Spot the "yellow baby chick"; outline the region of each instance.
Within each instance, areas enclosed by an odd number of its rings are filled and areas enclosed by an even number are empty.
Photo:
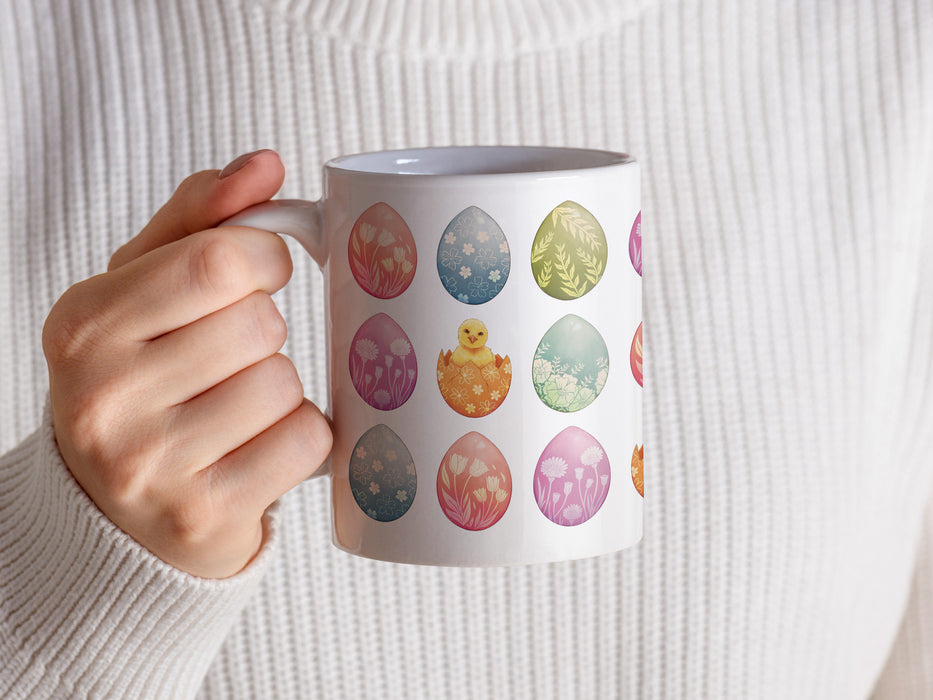
[[[450,359],[455,365],[462,366],[470,361],[477,367],[482,367],[494,361],[494,355],[490,349],[484,346],[488,339],[488,331],[483,322],[477,319],[468,319],[460,325],[458,333],[459,346],[453,352]]]

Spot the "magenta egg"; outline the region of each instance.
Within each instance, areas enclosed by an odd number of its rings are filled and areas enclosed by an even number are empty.
[[[534,495],[539,509],[550,521],[563,526],[576,526],[592,518],[604,503],[610,486],[610,469],[609,460],[601,444],[585,430],[575,426],[570,426],[562,431],[549,442],[540,456],[534,475]]]
[[[635,270],[641,277],[642,273],[642,248],[641,225],[641,212],[639,212],[635,220],[631,229],[629,243],[629,251],[630,259]]]
[[[417,380],[417,362],[410,339],[401,327],[385,313],[378,313],[363,323],[352,340],[349,355],[349,365],[351,380],[358,393],[369,405],[381,410],[393,410],[404,404],[412,394]]]

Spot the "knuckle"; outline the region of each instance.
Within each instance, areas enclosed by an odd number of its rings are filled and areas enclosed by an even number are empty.
[[[248,312],[248,320],[246,330],[248,343],[258,343],[269,352],[275,352],[284,345],[287,335],[287,326],[285,321],[274,302],[269,294],[262,292],[257,292],[249,297]]]
[[[286,406],[289,410],[293,410],[299,406],[303,399],[303,386],[294,364],[284,355],[276,353],[265,360],[266,370],[270,375],[270,386],[275,387],[279,404]]]
[[[66,291],[51,309],[44,323],[41,336],[43,352],[50,364],[78,360],[88,355],[99,342],[102,331],[102,324],[86,291],[86,281],[75,285]]]
[[[239,290],[247,273],[247,262],[240,248],[231,236],[211,232],[202,237],[199,245],[195,247],[191,261],[191,282],[193,287],[203,293],[226,296]]]
[[[84,393],[74,401],[74,408],[69,417],[69,427],[70,439],[76,450],[95,466],[96,478],[111,501],[122,504],[132,504],[137,502],[148,481],[148,476],[164,458],[164,442],[149,436],[130,436],[128,432],[131,424],[118,402],[108,397],[108,392],[99,390]]]
[[[139,495],[144,489],[146,484],[145,471],[141,462],[130,459],[118,459],[111,462],[106,469],[102,469],[98,477],[109,499],[114,503],[126,505],[134,505],[140,500]]]
[[[306,452],[314,463],[315,468],[321,464],[331,451],[333,440],[333,436],[330,427],[322,413],[310,402],[306,402],[294,415],[297,422],[297,429],[306,443]]]
[[[188,175],[178,184],[172,196],[172,200],[177,199],[186,200],[189,196],[198,192],[198,183],[204,176],[204,171],[200,171]]]
[[[196,499],[189,493],[184,493],[170,503],[164,506],[161,515],[161,528],[170,540],[187,547],[192,547],[201,545],[211,537],[214,514],[210,499]]]

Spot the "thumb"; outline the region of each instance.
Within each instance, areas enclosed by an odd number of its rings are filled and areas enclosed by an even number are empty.
[[[239,156],[221,171],[207,170],[192,174],[181,183],[172,196],[158,211],[141,231],[113,254],[107,271],[113,270],[148,252],[193,233],[213,227],[247,207],[269,200],[280,188],[284,179],[284,167],[277,153],[268,148]]]

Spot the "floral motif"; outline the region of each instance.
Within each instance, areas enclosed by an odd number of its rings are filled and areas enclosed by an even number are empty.
[[[356,341],[355,347],[356,353],[365,361],[372,361],[377,359],[379,355],[377,346],[375,342],[368,338],[362,338]]]
[[[475,206],[470,206],[459,213],[447,226],[439,244],[437,262],[441,281],[446,290],[457,300],[470,304],[480,304],[490,300],[500,292],[507,280],[510,267],[510,250],[504,234],[499,226],[486,212]],[[458,273],[454,276],[446,274],[445,270]]]
[[[441,251],[439,255],[439,260],[441,265],[452,270],[456,270],[462,262],[462,258],[459,251],[454,248],[448,248]]]
[[[397,338],[390,343],[390,350],[393,355],[399,357],[405,357],[411,352],[411,344],[405,339],[401,338]]]
[[[550,457],[542,461],[540,468],[541,473],[546,477],[550,479],[560,478],[566,473],[568,466],[566,461],[559,457]]]

